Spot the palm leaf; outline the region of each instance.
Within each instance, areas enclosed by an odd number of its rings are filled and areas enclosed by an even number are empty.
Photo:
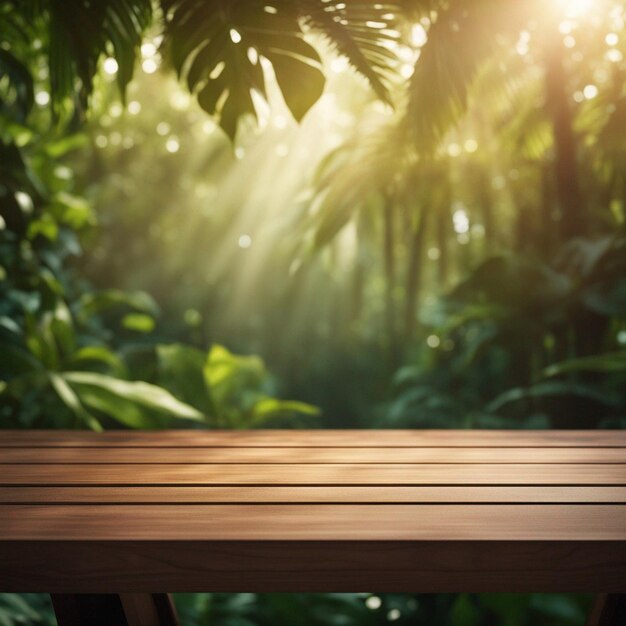
[[[83,108],[93,89],[93,79],[97,71],[100,57],[112,49],[119,66],[117,78],[122,95],[132,76],[136,57],[143,33],[151,21],[151,2],[147,0],[111,0],[107,2],[92,2],[84,0],[69,3],[63,0],[50,0],[49,5],[49,57],[51,92],[52,100],[57,109],[69,97],[76,97]]]
[[[415,65],[415,69],[410,81],[405,123],[408,133],[413,139],[418,150],[423,153],[432,153],[447,133],[467,110],[469,94],[482,66],[497,49],[499,37],[508,32],[515,32],[523,26],[527,8],[499,0],[476,0],[473,4],[457,0],[438,12],[436,19],[429,29],[428,38]]]
[[[325,82],[318,53],[305,39],[300,25],[297,3],[283,2],[273,3],[268,12],[267,2],[258,0],[240,0],[236,2],[219,0],[209,3],[198,0],[164,0],[162,4],[167,17],[165,49],[178,74],[185,78],[190,90],[197,93],[199,103],[208,113],[218,116],[221,126],[231,139],[235,136],[239,119],[246,114],[256,116],[252,92],[265,97],[265,78],[260,56],[270,61],[287,105],[296,119],[300,120],[321,95]]]
[[[305,23],[313,30],[322,34],[336,51],[345,57],[356,71],[366,78],[373,90],[381,100],[390,103],[389,85],[392,78],[392,73],[399,60],[393,50],[401,34],[395,30],[396,22],[404,12],[403,6],[396,2],[379,3],[367,2],[321,2],[317,0],[305,0],[302,5]]]

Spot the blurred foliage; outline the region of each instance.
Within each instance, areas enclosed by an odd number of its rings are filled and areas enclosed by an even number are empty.
[[[404,625],[427,626],[434,624],[449,626],[471,626],[475,624],[497,624],[505,626],[562,626],[582,624],[590,604],[590,596],[577,595],[517,594],[371,594],[177,594],[175,600],[182,621],[191,626],[219,623],[241,626],[266,626],[298,623],[307,626],[329,624],[335,626],[372,626],[393,623]]]
[[[0,596],[0,626],[56,626],[56,622],[49,594],[24,594],[2,593]]]
[[[0,0],[0,426],[7,428],[118,428],[393,427],[620,428],[626,426],[626,90],[626,13],[618,1],[415,0],[411,2],[131,0],[90,1]],[[504,624],[508,626],[583,624],[588,596],[459,594],[435,596],[396,594],[208,594],[177,597],[185,623],[278,624]],[[0,596],[0,625],[54,623],[46,597],[4,594]]]

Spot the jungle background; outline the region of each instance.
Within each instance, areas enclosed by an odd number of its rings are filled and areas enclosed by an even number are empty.
[[[288,0],[0,0],[0,427],[5,428],[536,428],[623,428],[626,424],[626,43],[624,6],[616,0],[408,0],[395,2]],[[582,625],[591,598],[571,595],[213,594],[176,597],[185,624],[309,624]],[[46,596],[4,594],[0,596],[0,625],[55,623]]]

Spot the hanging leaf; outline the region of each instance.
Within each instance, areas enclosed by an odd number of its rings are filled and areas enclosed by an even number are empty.
[[[167,0],[163,3],[167,16],[165,50],[169,51],[170,58],[179,75],[185,78],[190,90],[196,92],[199,104],[209,113],[217,116],[223,129],[232,140],[235,136],[239,119],[247,114],[256,117],[252,91],[265,98],[266,88],[261,56],[270,61],[287,105],[296,119],[300,120],[321,95],[325,83],[318,52],[306,42],[298,20],[297,3],[278,2],[268,8],[268,3],[257,0],[244,0],[237,2],[222,0],[207,3],[200,0]]]

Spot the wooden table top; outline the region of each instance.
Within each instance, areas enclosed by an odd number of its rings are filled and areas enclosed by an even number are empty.
[[[111,591],[121,584],[134,591],[373,590],[377,591],[542,590],[624,591],[626,587],[626,431],[204,431],[126,432],[0,431],[0,589],[24,591]]]

